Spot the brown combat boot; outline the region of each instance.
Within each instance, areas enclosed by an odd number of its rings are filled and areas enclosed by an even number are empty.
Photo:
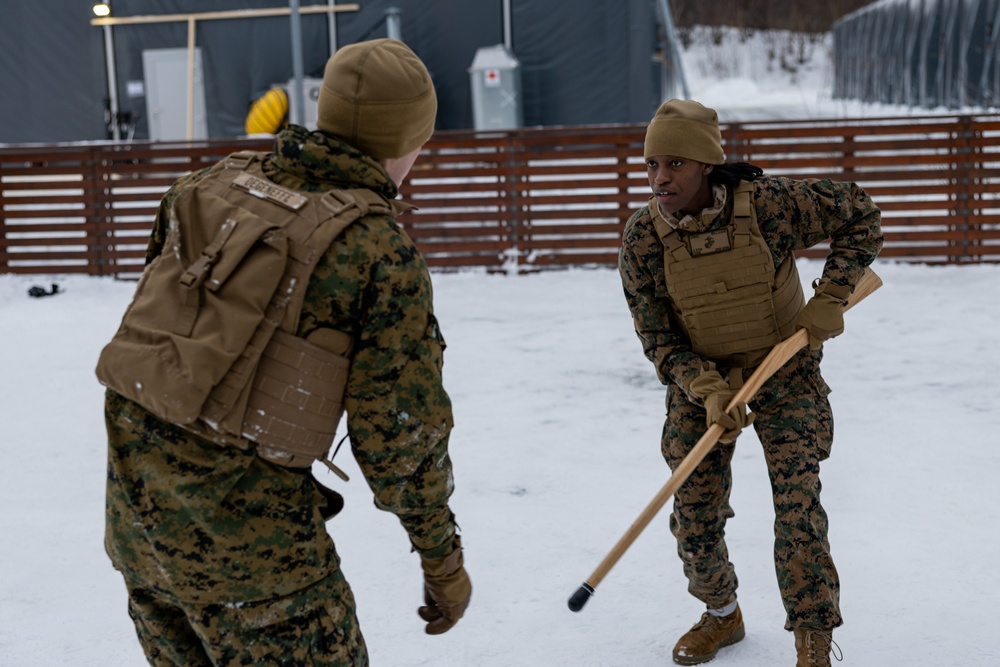
[[[740,608],[737,606],[734,612],[724,617],[716,617],[706,611],[702,617],[677,643],[673,651],[673,659],[676,663],[684,665],[693,665],[713,660],[719,649],[737,643],[745,637],[744,625]]]
[[[835,647],[839,654],[839,649],[832,639],[832,631],[815,629],[802,628],[794,630],[795,644],[797,655],[796,667],[831,667],[830,656]],[[835,655],[838,661],[842,660],[841,655]]]

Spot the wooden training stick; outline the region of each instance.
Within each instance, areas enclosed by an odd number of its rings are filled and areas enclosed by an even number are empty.
[[[680,487],[716,444],[725,431],[724,427],[716,423],[711,426],[677,467],[669,479],[591,575],[569,599],[568,606],[574,612],[581,610],[603,579],[668,500]],[[737,392],[727,407],[727,412],[741,403],[750,401],[763,384],[802,348],[808,344],[809,338],[807,329],[799,329],[796,333],[774,347],[746,382]],[[868,267],[845,305],[845,312],[882,286],[882,280]]]

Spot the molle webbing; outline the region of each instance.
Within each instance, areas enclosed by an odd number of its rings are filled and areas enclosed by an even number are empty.
[[[348,357],[352,341],[346,334],[321,328],[330,337],[340,337],[340,353],[278,330],[263,354],[254,379],[242,435],[256,444],[258,454],[268,460],[290,467],[306,467],[328,451],[344,409],[343,400],[350,364]]]
[[[748,367],[758,364],[768,350],[794,331],[794,320],[804,301],[794,260],[790,257],[775,271],[772,254],[760,232],[751,198],[753,185],[742,181],[733,193],[732,219],[721,242],[719,230],[701,234],[675,230],[653,216],[664,247],[665,278],[672,303],[696,353],[731,367]]]
[[[677,289],[671,290],[672,297],[680,306],[693,349],[700,354],[714,359],[774,345],[779,341],[773,321],[769,280],[773,275],[773,269],[760,261],[760,255],[752,246],[737,247],[732,250],[701,258],[700,261],[679,263],[687,267],[671,273],[668,285],[677,285]]]

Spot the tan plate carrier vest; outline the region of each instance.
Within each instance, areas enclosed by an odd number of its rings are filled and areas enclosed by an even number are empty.
[[[367,188],[313,193],[296,192],[268,181],[261,170],[261,153],[239,152],[218,163],[196,186],[181,192],[172,206],[169,232],[162,252],[146,267],[116,335],[101,353],[96,373],[103,384],[165,420],[211,441],[246,449],[253,446],[262,458],[293,468],[305,468],[328,453],[341,417],[353,342],[349,335],[329,329],[318,329],[305,339],[295,336],[309,276],[332,242],[350,223],[369,213],[392,214],[392,203]]]
[[[775,271],[773,255],[761,234],[752,200],[753,184],[743,180],[733,190],[733,212],[728,227],[698,234],[674,229],[659,214],[655,200],[650,200],[651,217],[664,248],[665,280],[674,311],[687,334],[694,352],[730,368],[746,368],[756,366],[776,344],[794,333],[796,317],[805,302],[800,280],[793,256],[789,255]]]

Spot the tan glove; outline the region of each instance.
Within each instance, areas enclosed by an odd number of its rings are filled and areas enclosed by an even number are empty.
[[[437,558],[426,558],[421,555],[421,564],[424,575],[424,583],[425,605],[418,609],[419,616],[427,622],[426,633],[432,635],[442,634],[452,628],[462,617],[470,601],[472,588],[470,580],[464,568],[464,562],[460,536],[456,535],[454,539],[454,548],[448,555]]]
[[[803,328],[809,332],[809,347],[814,350],[820,348],[823,342],[844,332],[844,307],[851,292],[851,287],[835,284],[824,278],[814,281],[813,286],[816,292],[800,312],[796,321],[796,329]]]
[[[734,397],[734,393],[718,371],[711,367],[700,374],[690,385],[690,391],[701,399],[706,411],[706,425],[710,427],[718,422],[725,430],[719,441],[725,443],[734,442],[742,429],[752,424],[755,417],[754,413],[747,411],[746,403],[740,402],[727,412],[726,407]]]

